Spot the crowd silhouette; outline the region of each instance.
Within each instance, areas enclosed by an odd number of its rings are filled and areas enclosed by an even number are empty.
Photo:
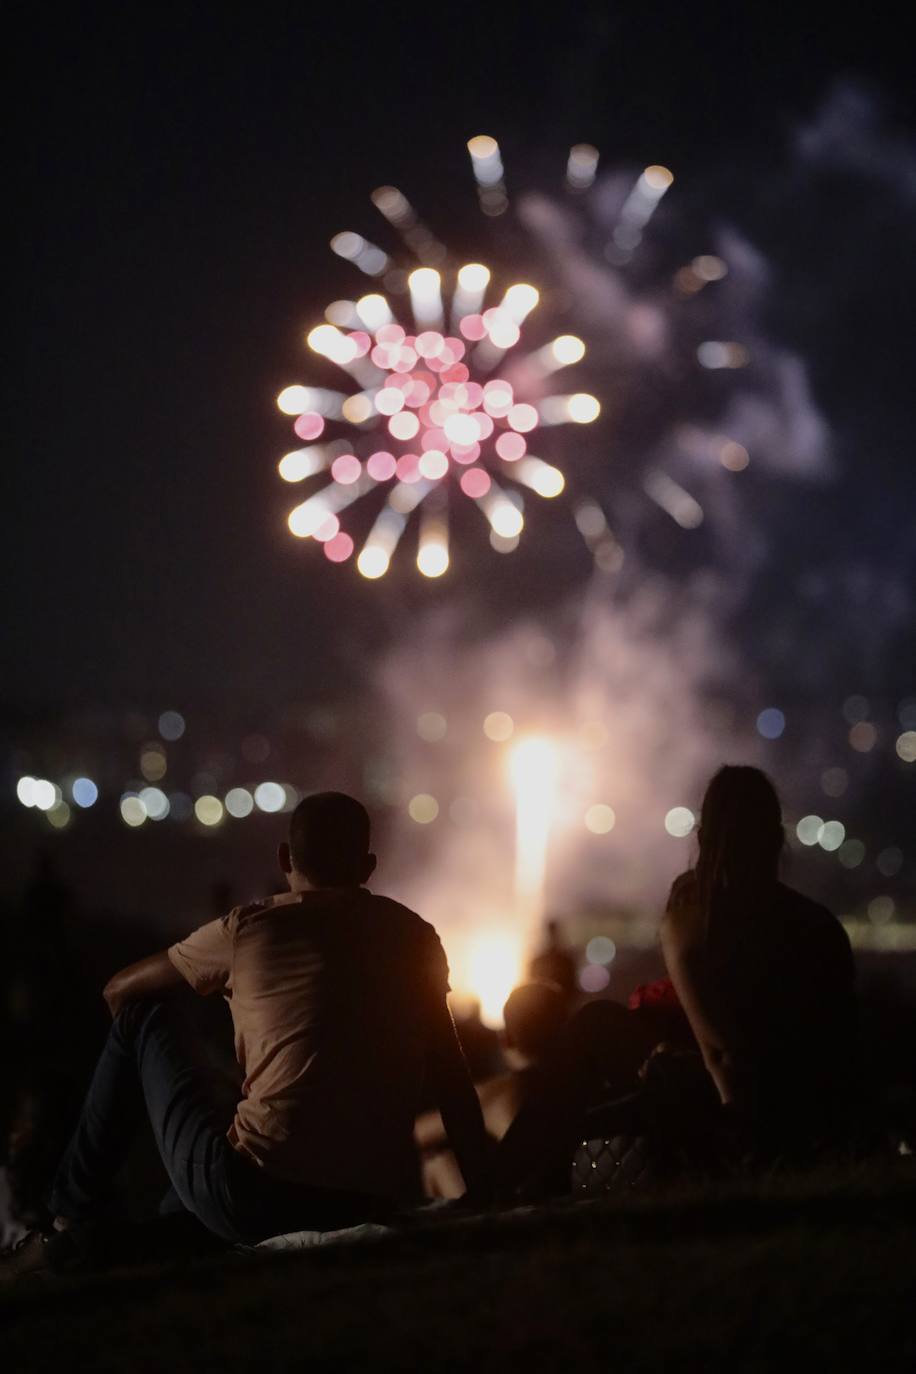
[[[674,1179],[892,1156],[915,1149],[913,1009],[886,994],[862,1004],[849,939],[835,915],[781,881],[783,827],[778,797],[768,778],[756,768],[726,765],[711,779],[702,802],[695,864],[672,884],[658,934],[666,976],[633,989],[625,1003],[579,996],[575,958],[555,921],[506,1007],[501,1040],[472,1014],[456,1027],[448,1010],[448,968],[439,938],[426,920],[366,887],[375,866],[366,811],[343,793],[318,793],[299,804],[279,853],[284,892],[225,912],[229,891],[214,894],[215,919],[167,949],[126,964],[108,979],[75,951],[79,912],[44,857],[16,918],[5,921],[4,1052],[2,1242],[16,1241],[0,1263],[3,1278],[64,1269],[116,1256],[125,1221],[158,1214],[160,1228],[179,1225],[183,1245],[253,1243],[279,1233],[393,1220],[426,1197],[474,1209],[565,1194],[662,1185]]]

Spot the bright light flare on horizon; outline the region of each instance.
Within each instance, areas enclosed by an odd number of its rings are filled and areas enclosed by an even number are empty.
[[[523,970],[522,947],[519,937],[509,930],[483,930],[469,938],[464,958],[456,980],[459,984],[459,993],[471,996],[479,1002],[481,1019],[490,1027],[498,1027],[503,1023],[502,1011],[508,996],[521,980]]]

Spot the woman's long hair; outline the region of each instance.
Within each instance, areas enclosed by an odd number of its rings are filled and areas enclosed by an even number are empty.
[[[779,861],[784,841],[780,802],[772,783],[765,773],[755,767],[725,765],[710,780],[702,803],[699,836],[699,857],[696,867],[697,893],[708,936],[716,924],[716,919],[737,899],[745,903],[768,891],[777,882]]]

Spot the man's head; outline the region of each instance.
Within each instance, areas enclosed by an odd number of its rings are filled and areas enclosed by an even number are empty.
[[[337,791],[312,794],[299,803],[292,814],[288,842],[281,843],[278,853],[281,868],[286,875],[292,889],[350,886],[358,886],[366,882],[376,867],[376,857],[370,851],[370,820],[365,808],[353,798]]]

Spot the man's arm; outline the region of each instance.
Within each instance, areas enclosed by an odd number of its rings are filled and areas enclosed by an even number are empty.
[[[458,1162],[468,1193],[477,1199],[488,1199],[491,1192],[489,1160],[490,1148],[479,1100],[471,1080],[447,1003],[444,996],[435,1000],[430,1027],[430,1080],[433,1092],[451,1148]]]
[[[113,1018],[128,1003],[144,998],[161,998],[175,993],[179,987],[187,986],[186,980],[173,965],[166,952],[162,951],[139,961],[117,972],[108,982],[103,991],[103,996]]]

